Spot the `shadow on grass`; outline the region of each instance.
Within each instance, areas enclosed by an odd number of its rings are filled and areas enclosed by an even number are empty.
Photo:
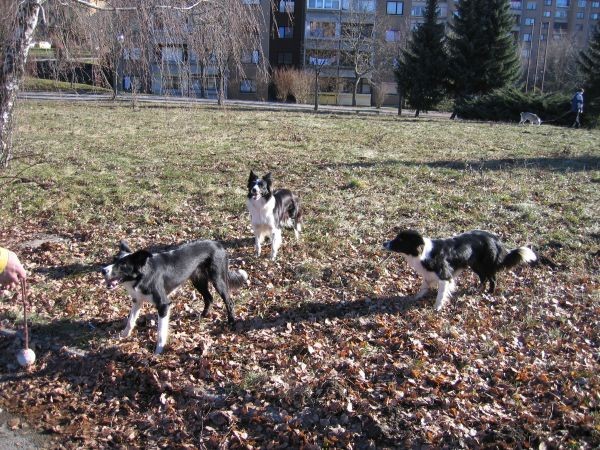
[[[600,157],[589,155],[584,156],[568,157],[551,157],[545,158],[541,157],[531,158],[505,158],[494,160],[482,160],[462,161],[442,160],[438,161],[424,162],[393,160],[388,160],[373,162],[368,162],[334,163],[321,165],[320,169],[331,168],[345,168],[349,169],[360,168],[377,168],[387,166],[399,165],[408,166],[423,166],[438,169],[469,170],[474,171],[499,171],[517,168],[523,168],[545,170],[559,172],[579,172],[600,169]]]
[[[69,277],[81,275],[100,271],[102,264],[87,265],[76,263],[62,266],[44,267],[39,267],[33,270],[36,273],[45,275],[51,279],[58,280]]]
[[[218,240],[218,242],[222,244],[224,248],[228,249],[235,248],[254,247],[254,238],[249,237],[247,238],[240,238],[225,240]]]
[[[392,314],[400,314],[417,307],[428,299],[413,300],[411,296],[393,296],[391,297],[382,297],[343,302],[305,302],[294,308],[282,306],[275,306],[271,309],[269,318],[251,318],[237,321],[236,329],[241,332],[261,329],[286,327],[288,322],[294,323],[322,321],[326,319],[364,317],[387,313]]]
[[[64,346],[69,347],[76,347],[86,351],[89,347],[91,342],[107,336],[109,331],[116,331],[124,327],[125,316],[121,319],[111,320],[94,319],[90,320],[82,320],[66,319],[56,320],[46,323],[33,323],[30,327],[31,342],[43,349],[57,349]],[[19,337],[23,337],[20,328],[17,332]],[[144,321],[140,317],[139,322]]]

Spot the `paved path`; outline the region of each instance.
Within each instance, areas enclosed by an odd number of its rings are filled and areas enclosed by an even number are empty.
[[[78,94],[47,92],[22,92],[17,96],[21,99],[62,101],[101,102],[113,101],[112,95],[102,94]],[[267,102],[236,100],[226,100],[224,106],[229,107],[278,111],[297,111],[314,112],[314,105],[273,102]],[[135,96],[136,102],[186,106],[193,105],[208,105],[217,106],[217,101],[213,99],[207,99],[167,96],[161,96],[145,94],[139,94]],[[319,105],[319,113],[346,114],[373,114],[393,116],[397,116],[397,108],[387,107],[378,108],[372,107],[362,107]],[[421,113],[421,117],[449,118],[451,113],[431,111],[433,112]],[[121,103],[130,103],[134,100],[132,94],[119,94],[114,101]],[[402,110],[403,117],[414,117],[414,110]]]

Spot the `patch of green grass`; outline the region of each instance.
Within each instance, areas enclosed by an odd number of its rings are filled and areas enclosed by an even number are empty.
[[[110,89],[86,84],[65,82],[54,80],[26,77],[23,86],[23,91],[43,91],[54,92],[77,93],[99,93],[108,94],[112,92]]]

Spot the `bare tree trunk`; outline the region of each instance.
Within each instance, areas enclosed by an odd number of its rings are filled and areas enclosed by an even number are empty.
[[[219,86],[217,94],[217,103],[220,107],[224,105],[225,91],[224,93],[225,85],[225,77],[223,69],[219,69]]]
[[[399,90],[398,91],[398,116],[401,116],[402,112],[403,97],[403,93]]]
[[[356,107],[356,95],[357,93],[358,85],[360,82],[360,77],[359,77],[355,78],[353,93],[352,98],[352,106],[355,107]]]
[[[319,85],[319,71],[315,69],[315,87],[314,92],[315,90],[314,97],[314,111],[318,111],[318,105]]]
[[[38,18],[42,0],[26,0],[20,4],[17,17],[16,26],[12,40],[6,46],[4,61],[0,75],[0,167],[7,167],[12,155],[11,141],[13,112],[20,83],[23,79],[28,53],[33,41],[33,36],[38,23]]]

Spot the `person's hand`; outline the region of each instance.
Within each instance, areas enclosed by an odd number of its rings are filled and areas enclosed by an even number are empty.
[[[16,288],[19,286],[20,280],[25,280],[27,276],[25,271],[22,265],[17,256],[13,251],[9,251],[8,261],[4,271],[0,275],[0,287],[7,288]]]

